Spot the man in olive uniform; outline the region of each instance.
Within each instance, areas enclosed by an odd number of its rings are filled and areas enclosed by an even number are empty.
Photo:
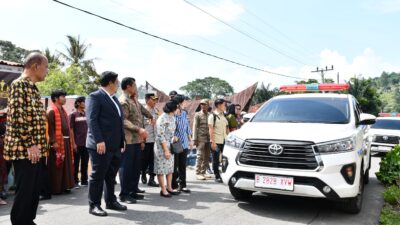
[[[193,124],[193,141],[197,148],[197,157],[196,174],[198,180],[205,180],[206,178],[210,178],[210,176],[206,174],[206,170],[209,166],[210,150],[210,137],[208,124],[208,120],[209,112],[208,113],[209,104],[208,99],[204,99],[200,101],[201,110],[195,114]]]

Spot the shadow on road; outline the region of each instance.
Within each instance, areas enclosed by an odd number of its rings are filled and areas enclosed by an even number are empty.
[[[370,178],[370,183],[365,187],[363,207],[362,211],[358,214],[349,214],[342,211],[341,212],[340,205],[333,201],[323,199],[305,198],[274,195],[268,196],[260,194],[256,194],[249,202],[241,202],[237,205],[242,209],[259,216],[292,222],[311,224],[377,224],[380,212],[383,202],[381,195],[383,188],[377,179],[374,176]]]

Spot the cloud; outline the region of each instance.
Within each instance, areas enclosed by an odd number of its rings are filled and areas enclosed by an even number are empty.
[[[165,34],[182,35],[197,35],[208,36],[218,34],[227,28],[219,22],[195,8],[181,0],[167,0],[169,1],[148,0],[144,1],[140,0],[125,0],[121,2],[112,1],[120,7],[121,12],[127,15],[134,15],[141,20],[139,24],[146,24],[146,27],[149,27]],[[205,5],[196,4],[201,8],[215,15],[228,22],[236,21],[244,11],[242,6],[230,0],[221,0]]]
[[[396,66],[389,62],[384,61],[382,57],[378,55],[370,48],[365,48],[361,54],[356,56],[351,60],[347,60],[345,56],[340,55],[337,51],[333,51],[328,49],[323,50],[320,55],[320,65],[334,65],[335,69],[333,73],[335,75],[330,74],[329,78],[335,78],[337,73],[339,71],[341,80],[349,80],[351,77],[361,75],[366,78],[380,76],[383,71],[400,71],[400,67]]]
[[[322,50],[319,56],[319,65],[323,66],[329,66],[334,65],[334,70],[329,72],[325,73],[325,78],[329,78],[335,81],[337,80],[337,75],[339,72],[340,78],[340,82],[348,81],[352,77],[361,75],[362,77],[367,78],[380,76],[383,71],[392,72],[400,72],[400,67],[386,61],[378,55],[370,48],[366,48],[358,55],[351,59],[348,59],[337,51],[328,49]],[[316,69],[314,66],[304,66],[300,68],[296,67],[266,67],[265,69],[275,72],[300,77],[304,79],[314,79],[321,80],[321,73],[310,73]],[[279,87],[286,84],[294,84],[296,79],[287,78],[260,73],[247,80],[256,80],[265,84],[271,84],[271,87]],[[248,81],[247,84],[253,83]]]

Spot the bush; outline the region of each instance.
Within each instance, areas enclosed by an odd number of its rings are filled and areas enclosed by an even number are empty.
[[[400,205],[400,188],[395,185],[393,185],[385,190],[384,193],[383,192],[385,202],[386,202],[394,206],[398,205],[399,207]]]
[[[392,206],[388,205],[387,205],[381,210],[380,223],[382,225],[399,225],[400,223],[400,212],[396,211]]]
[[[393,150],[387,153],[380,163],[380,168],[379,172],[376,173],[377,178],[385,185],[394,185],[399,180],[400,176],[400,147],[398,144]]]

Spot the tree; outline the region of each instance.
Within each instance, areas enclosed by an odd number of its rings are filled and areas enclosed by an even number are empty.
[[[376,115],[380,112],[381,107],[382,103],[380,99],[380,96],[376,88],[372,86],[372,81],[371,79],[367,79],[354,77],[354,78],[349,79],[351,80],[347,82],[350,86],[348,93],[353,95],[356,98],[360,105],[363,112],[364,112]]]
[[[56,53],[51,53],[50,49],[48,48],[46,48],[44,52],[44,54],[48,60],[49,66],[50,68],[50,66],[54,66],[59,67],[57,66],[62,66],[65,64],[63,63],[62,63],[60,59],[60,55]]]
[[[232,86],[227,82],[218,78],[214,77],[206,77],[203,79],[197,79],[193,81],[187,83],[187,85],[181,87],[180,90],[182,90],[186,92],[186,94],[192,98],[195,98],[196,96],[200,96],[203,98],[215,98],[219,96],[227,96],[233,94],[234,91]]]
[[[85,81],[78,78],[77,74],[81,73],[80,67],[76,66],[71,66],[64,72],[56,65],[49,65],[49,72],[44,82],[37,83],[37,85],[42,95],[46,96],[50,96],[50,95],[53,90],[60,89],[66,91],[68,95],[87,95],[85,87]]]
[[[81,41],[80,36],[76,37],[70,36],[72,35],[67,35],[68,45],[65,45],[65,53],[61,52],[60,51],[60,55],[72,66],[78,66],[82,72],[76,74],[79,80],[85,81],[85,89],[87,93],[89,93],[97,89],[99,82],[99,76],[96,71],[94,63],[94,59],[86,59],[87,51],[91,45]]]
[[[80,36],[76,37],[70,36],[72,35],[67,35],[68,43],[70,45],[65,45],[65,49],[66,53],[60,52],[64,59],[71,64],[80,65],[80,66],[84,66],[86,62],[89,62],[94,60],[92,59],[85,59],[87,52],[88,48],[92,45],[88,44],[86,44],[80,40]]]
[[[28,50],[15,46],[12,42],[8,41],[4,41],[0,40],[0,59],[20,63],[22,63],[25,56],[31,52],[33,51]]]
[[[330,78],[326,78],[325,81],[326,84],[333,84],[336,82],[334,80]]]
[[[260,87],[256,89],[251,101],[252,101],[252,105],[255,105],[267,101],[273,97],[277,96],[277,95],[281,94],[281,93],[278,88],[270,89],[270,85],[269,83],[266,87],[263,82]]]
[[[318,80],[314,79],[310,79],[306,80],[296,81],[297,84],[310,84],[319,83]]]

